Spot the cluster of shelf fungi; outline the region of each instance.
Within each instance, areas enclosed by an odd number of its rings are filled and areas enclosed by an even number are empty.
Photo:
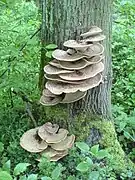
[[[41,104],[47,106],[55,105],[59,103],[71,103],[79,100],[86,96],[87,90],[91,89],[99,85],[102,81],[102,74],[101,74],[104,69],[104,65],[102,61],[104,58],[104,47],[100,42],[106,38],[102,33],[102,30],[98,27],[92,26],[89,31],[85,33],[80,35],[82,40],[69,40],[63,43],[64,47],[68,48],[66,51],[57,49],[52,53],[53,59],[49,64],[44,67],[45,77],[48,80],[43,91],[40,101]]]
[[[49,64],[44,67],[45,77],[48,80],[43,91],[40,101],[41,105],[50,106],[55,105],[61,103],[71,103],[79,100],[85,97],[88,90],[98,86],[103,81],[102,74],[104,67],[103,61],[104,57],[104,48],[101,43],[105,38],[100,27],[92,26],[89,31],[85,33],[80,35],[80,40],[68,40],[63,44],[67,49],[66,51],[57,49],[52,53],[54,60],[50,61]],[[58,124],[54,124],[47,122],[42,126],[29,130],[21,137],[20,141],[20,145],[26,150],[30,152],[36,153],[40,153],[45,155],[52,161],[57,161],[67,155],[69,150],[74,143],[75,139],[74,135],[67,136],[69,132],[65,129],[59,128]]]

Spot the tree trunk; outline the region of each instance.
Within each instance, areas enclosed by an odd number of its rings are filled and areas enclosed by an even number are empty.
[[[92,89],[88,91],[87,96],[83,99],[77,102],[68,105],[63,112],[63,108],[58,106],[53,108],[46,108],[46,113],[49,119],[54,117],[58,122],[58,118],[63,120],[59,123],[63,124],[66,117],[62,114],[66,112],[66,108],[68,111],[68,117],[66,123],[71,131],[75,133],[77,139],[82,140],[86,140],[89,145],[98,144],[98,143],[105,148],[109,148],[110,152],[115,160],[114,165],[115,167],[117,163],[117,168],[121,169],[126,168],[126,164],[125,155],[117,139],[111,115],[111,81],[112,77],[111,62],[111,24],[112,0],[58,0],[56,3],[56,0],[43,0],[46,8],[46,12],[44,15],[44,19],[45,23],[42,28],[45,29],[44,39],[46,44],[53,43],[58,44],[59,48],[63,48],[62,43],[69,39],[79,39],[80,34],[89,30],[90,26],[95,25],[102,28],[104,33],[106,36],[106,40],[104,41],[105,53],[106,57],[104,61],[105,67],[103,74],[103,83],[98,87]]]

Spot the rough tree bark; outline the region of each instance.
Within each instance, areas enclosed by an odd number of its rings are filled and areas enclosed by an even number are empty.
[[[105,55],[106,57],[104,61],[105,69],[103,73],[103,77],[104,83],[100,84],[100,86],[88,91],[87,96],[83,99],[75,103],[69,104],[65,111],[68,110],[68,116],[67,121],[68,127],[71,131],[75,133],[76,137],[80,140],[86,140],[88,144],[92,145],[98,143],[102,146],[109,149],[110,153],[112,154],[114,165],[117,169],[122,169],[126,168],[127,162],[125,158],[125,154],[121,148],[116,136],[115,129],[112,121],[111,112],[111,81],[112,77],[111,62],[111,20],[112,4],[112,0],[53,0],[42,0],[43,10],[43,17],[42,32],[44,32],[43,37],[45,44],[53,43],[57,44],[61,48],[63,48],[62,44],[65,40],[72,39],[78,39],[80,34],[89,30],[90,25],[96,25],[102,28],[104,33],[106,36],[106,40],[104,41],[105,51]],[[46,114],[48,114],[50,118],[56,119],[56,115],[59,119],[62,117],[63,109],[64,108],[60,107],[58,112],[58,108],[46,108]],[[41,69],[43,69],[44,62],[43,57],[41,65]]]

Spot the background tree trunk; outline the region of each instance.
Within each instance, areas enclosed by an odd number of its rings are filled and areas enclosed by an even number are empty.
[[[103,82],[100,86],[88,91],[87,96],[83,99],[77,102],[67,105],[69,107],[64,109],[66,113],[68,108],[68,115],[67,120],[68,127],[76,136],[80,140],[87,140],[88,144],[92,145],[98,143],[102,146],[110,149],[110,152],[113,156],[113,158],[119,160],[114,164],[121,169],[126,166],[125,155],[121,148],[116,136],[114,126],[111,120],[111,80],[112,76],[111,65],[111,24],[112,0],[58,0],[56,3],[56,0],[42,0],[44,5],[45,11],[43,15],[43,25],[42,29],[45,30],[44,38],[45,44],[53,43],[57,44],[60,48],[64,48],[62,45],[65,40],[72,39],[79,39],[80,34],[89,30],[92,25],[96,25],[102,28],[104,33],[106,36],[106,40],[104,41],[105,53],[106,57],[104,61],[105,67],[103,74]],[[53,108],[46,108],[46,113],[48,116],[48,118],[56,118],[57,115],[60,120],[63,112],[63,108],[58,106]]]

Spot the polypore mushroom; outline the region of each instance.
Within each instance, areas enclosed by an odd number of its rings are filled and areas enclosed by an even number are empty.
[[[58,129],[59,129],[59,125],[57,124],[53,124],[50,122],[48,122],[46,123],[39,128],[38,133],[39,135],[40,133],[40,136],[43,140],[42,135],[44,133],[46,133],[46,131],[51,134],[53,134],[57,133]]]
[[[96,35],[102,32],[102,28],[101,30],[100,28],[96,26],[92,26],[89,31],[80,35],[81,37],[85,38]]]
[[[65,95],[64,99],[59,103],[72,103],[77,101],[83,98],[83,96],[84,98],[87,92],[84,92],[78,91],[74,93],[69,93],[65,94]]]
[[[44,141],[38,136],[37,132],[39,129],[39,127],[34,129],[29,130],[23,134],[23,135],[20,140],[20,145],[26,150],[30,152],[34,152],[36,153],[41,152],[48,147],[48,144]]]
[[[58,50],[55,50],[52,54],[52,56],[56,59],[60,61],[76,61],[83,58],[84,56],[83,55],[78,53],[78,52],[75,51],[74,54],[70,54],[69,51],[65,51],[57,49]]]
[[[73,135],[69,136],[65,139],[58,143],[54,144],[51,145],[52,148],[58,151],[63,151],[68,149],[72,147],[74,143],[75,137],[76,136]]]
[[[93,36],[88,38],[84,40],[86,43],[93,42],[97,42],[102,41],[107,37],[105,35],[99,34],[100,35]]]
[[[63,43],[65,44],[63,44],[65,47],[72,48],[76,50],[84,51],[85,50],[92,45],[90,44],[85,43],[87,42],[82,41],[78,41],[78,42],[75,40],[69,40]]]
[[[84,81],[82,84],[76,84],[76,85],[64,83],[57,82],[57,83],[52,81],[48,81],[46,84],[46,88],[50,90],[51,92],[56,94],[59,95],[63,93],[63,92],[66,93],[73,93],[79,90],[83,92],[88,90],[89,89],[90,89],[99,85],[102,81],[102,76],[101,74],[97,74],[97,75],[89,79],[85,80]]]
[[[68,131],[65,129],[59,129],[58,133],[52,134],[47,132],[45,128],[43,132],[43,127],[40,128],[39,129],[38,134],[41,138],[42,139],[46,141],[46,142],[50,144],[51,143],[57,143],[63,140],[67,137]]]
[[[51,106],[59,104],[62,100],[64,98],[62,96],[58,96],[56,95],[55,97],[51,97],[50,95],[50,97],[46,96],[41,96],[40,101],[41,104],[45,106]]]
[[[74,84],[79,84],[83,82],[72,81],[68,81],[61,78],[57,75],[51,75],[45,74],[45,78],[52,81],[56,81],[65,83]]]
[[[51,65],[47,65],[44,67],[44,71],[45,73],[53,75],[54,74],[66,73],[70,73],[74,71],[67,70],[60,68],[55,67]]]
[[[88,79],[95,76],[99,73],[103,71],[104,69],[104,64],[101,62],[99,62],[99,63],[88,66],[82,69],[76,71],[72,73],[67,74],[65,73],[66,74],[61,74],[59,75],[62,79],[70,81],[76,81]]]
[[[49,62],[49,64],[53,66],[58,68],[62,68],[60,65],[58,60],[55,59]]]
[[[104,50],[104,49],[103,45],[102,45],[98,43],[94,44],[88,48],[87,49],[86,51],[82,53],[83,52],[79,52],[84,55],[82,56],[89,58],[99,55],[103,54]]]
[[[50,158],[50,161],[56,162],[64,157],[68,154],[68,151],[65,150],[65,151],[62,152],[64,153],[58,154]]]

